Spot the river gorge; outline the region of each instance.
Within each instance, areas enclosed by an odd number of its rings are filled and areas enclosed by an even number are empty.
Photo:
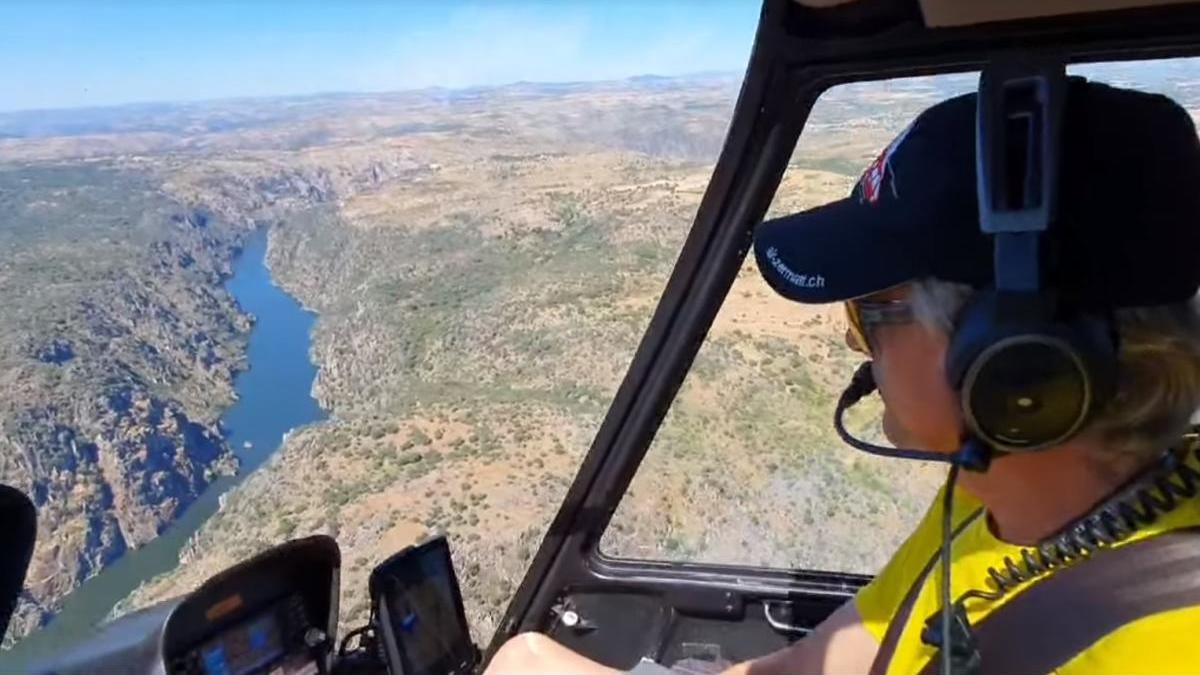
[[[25,638],[9,651],[0,652],[0,671],[22,670],[80,640],[111,613],[115,606],[142,583],[174,568],[196,530],[220,508],[223,495],[268,459],[291,429],[324,419],[326,414],[310,394],[316,371],[309,354],[312,327],[316,317],[275,284],[267,262],[268,232],[262,230],[249,237],[225,286],[243,311],[255,317],[247,348],[247,369],[236,376],[234,384],[237,398],[220,419],[225,439],[241,461],[237,476],[218,478],[179,518],[149,544],[130,551],[84,583],[67,597],[61,612],[48,625]]]

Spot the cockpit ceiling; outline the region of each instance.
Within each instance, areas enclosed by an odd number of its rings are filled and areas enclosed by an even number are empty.
[[[1197,4],[1197,0],[918,0],[926,27],[949,27],[1034,18],[1178,4]],[[871,2],[878,5],[878,0],[794,0],[802,5],[814,8],[824,8],[860,2]]]

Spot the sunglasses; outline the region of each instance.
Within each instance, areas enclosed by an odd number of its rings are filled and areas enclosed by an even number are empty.
[[[844,303],[849,330],[848,332],[851,349],[867,355],[872,354],[869,337],[870,330],[873,326],[888,324],[894,325],[910,323],[913,319],[912,305],[906,300],[873,301],[851,300]]]

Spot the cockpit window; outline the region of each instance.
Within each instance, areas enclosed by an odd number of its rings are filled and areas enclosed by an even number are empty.
[[[841,306],[803,306],[782,299],[767,286],[750,255],[745,262],[640,469],[601,541],[601,551],[610,556],[872,573],[880,567],[924,511],[945,473],[937,467],[917,467],[875,458],[845,447],[834,433],[831,422],[835,400],[862,356],[847,349]],[[767,217],[783,215],[844,197],[872,158],[924,107],[975,87],[974,75],[953,75],[845,85],[828,90],[816,103]],[[852,424],[863,433],[878,435],[879,405],[857,412]]]
[[[708,186],[735,105],[760,6],[733,1],[721,3],[548,3],[484,8],[445,3],[307,3],[291,12],[253,3],[6,3],[0,23],[0,478],[37,504],[39,538],[0,661],[4,673],[79,640],[97,622],[187,591],[218,571],[281,542],[317,533],[335,536],[342,552],[341,634],[368,616],[367,575],[375,563],[431,534],[448,534],[475,638],[490,636],[543,537],[630,364]],[[747,261],[600,546],[612,556],[874,572],[929,503],[943,472],[854,454],[837,440],[830,425],[833,402],[859,358],[846,348],[840,309],[792,305],[774,295]],[[976,86],[966,74],[839,86],[820,98],[769,212],[778,216],[843,196],[884,145],[923,107]],[[1075,72],[1172,95],[1194,111],[1200,108],[1195,60],[1078,67]],[[850,419],[858,434],[878,437],[879,407],[861,406]]]
[[[638,472],[602,539],[601,551],[608,556],[866,573],[875,573],[910,532],[944,479],[944,468],[878,458],[847,448],[832,430],[834,403],[862,356],[847,349],[845,318],[840,306],[804,306],[784,300],[767,287],[750,256],[744,264]],[[840,85],[828,91],[816,102],[767,217],[785,215],[847,196],[862,171],[917,114],[937,101],[976,89],[975,73]],[[1071,73],[1167,94],[1192,110],[1200,110],[1196,59],[1087,65],[1072,68]],[[883,441],[879,425],[881,408],[877,402],[850,416],[855,432]]]
[[[282,541],[314,534],[333,534],[342,550],[342,632],[367,620],[367,575],[375,563],[435,532],[449,535],[475,637],[485,641],[522,578],[625,373],[694,216],[725,136],[759,13],[755,4],[725,3],[697,14],[689,4],[602,3],[484,7],[449,3],[354,3],[326,6],[75,4],[40,11],[35,3],[0,10],[0,220],[0,377],[0,480],[31,495],[41,518],[29,581],[0,659],[0,672],[25,671],[23,658],[76,642],[98,621],[190,590],[208,576]],[[694,40],[679,41],[680,26],[694,24]]]

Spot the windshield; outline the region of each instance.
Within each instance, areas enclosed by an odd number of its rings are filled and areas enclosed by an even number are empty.
[[[78,640],[96,623],[187,591],[212,574],[281,541],[321,532],[336,537],[343,555],[341,625],[366,621],[368,571],[397,550],[440,532],[449,534],[475,640],[490,636],[562,498],[628,366],[694,216],[721,147],[758,17],[758,5],[732,1],[703,4],[615,2],[545,3],[142,4],[43,3],[0,7],[0,378],[0,481],[25,491],[37,505],[39,538],[25,588],[0,656],[3,671]],[[936,479],[923,475],[895,494],[888,470],[856,459],[798,460],[791,447],[828,441],[821,421],[848,363],[835,320],[820,313],[753,316],[760,281],[749,262],[686,388],[646,461],[667,484],[639,474],[604,544],[619,555],[873,572],[885,542],[855,548],[867,526],[903,531]],[[842,195],[875,152],[920,106],[973,84],[960,80],[853,85],[827,93],[803,137],[773,214]],[[1192,61],[1100,69],[1097,76],[1164,91],[1195,107]],[[773,454],[752,470],[722,473],[730,449],[758,444]],[[832,503],[810,489],[817,484],[860,487],[876,502]],[[704,534],[713,513],[755,536],[752,545]],[[801,556],[806,541],[827,536],[832,544]],[[745,393],[735,406],[717,400],[721,391]],[[711,511],[688,511],[699,489]],[[764,394],[762,372],[781,385]],[[790,517],[770,518],[784,503]]]
[[[336,536],[342,551],[342,625],[366,621],[366,573],[387,556],[434,533],[449,532],[475,636],[486,641],[560,501],[635,348],[720,149],[757,20],[757,6],[716,2],[699,14],[687,3],[506,3],[358,3],[112,4],[54,2],[0,7],[0,237],[0,377],[0,480],[29,494],[38,507],[39,539],[0,671],[79,639],[96,622],[186,591],[220,569],[286,539],[319,533]]]

